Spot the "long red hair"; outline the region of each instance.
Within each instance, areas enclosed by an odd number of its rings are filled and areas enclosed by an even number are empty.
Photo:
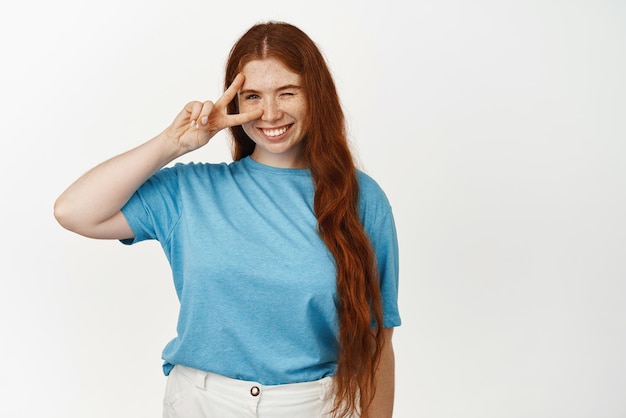
[[[247,62],[267,58],[277,59],[292,71],[300,74],[309,112],[304,147],[304,158],[311,172],[315,187],[314,208],[318,224],[318,232],[335,259],[337,275],[339,334],[339,355],[335,381],[336,393],[335,416],[343,417],[358,413],[365,418],[375,392],[375,374],[379,361],[383,342],[382,333],[382,309],[376,259],[369,239],[360,221],[357,207],[359,190],[353,158],[348,144],[344,115],[332,76],[318,47],[304,32],[292,25],[281,22],[268,22],[253,26],[234,45],[227,60],[224,88],[228,87]],[[233,159],[238,160],[252,154],[255,144],[245,133],[240,125],[231,128],[233,139]],[[229,113],[238,113],[238,100],[233,100],[228,107]]]

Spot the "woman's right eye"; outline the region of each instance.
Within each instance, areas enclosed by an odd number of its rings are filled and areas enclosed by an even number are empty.
[[[248,94],[250,95],[246,95],[245,98],[247,100],[255,100],[259,98],[260,97],[256,94]]]

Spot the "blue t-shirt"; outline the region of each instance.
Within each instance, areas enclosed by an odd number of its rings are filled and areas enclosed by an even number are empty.
[[[162,169],[144,183],[121,210],[136,236],[126,244],[154,238],[159,241],[171,265],[175,287],[180,302],[177,335],[163,350],[165,375],[177,364],[268,385],[312,381],[336,373],[338,334],[336,275],[334,259],[317,233],[317,222],[313,208],[314,184],[309,170],[276,168],[260,164],[249,157],[229,164],[188,163]],[[385,328],[401,325],[397,304],[398,272],[398,253],[396,232],[390,205],[382,190],[370,177],[358,171],[360,190],[359,209],[363,224],[375,248],[380,272]]]

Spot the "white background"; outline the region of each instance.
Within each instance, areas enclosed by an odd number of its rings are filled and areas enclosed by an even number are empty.
[[[364,169],[384,187],[394,208],[401,247],[401,308],[404,324],[396,330],[397,378],[396,417],[460,418],[617,418],[626,416],[626,220],[626,3],[617,0],[453,1],[255,1],[37,0],[2,4],[0,12],[0,96],[2,249],[0,253],[0,415],[10,417],[89,418],[160,417],[163,388],[160,351],[174,333],[177,304],[166,261],[156,242],[127,248],[116,242],[91,240],[68,233],[56,224],[51,213],[54,200],[70,182],[96,163],[145,141],[163,129],[187,101],[218,98],[225,59],[233,42],[253,23],[270,19],[286,20],[301,27],[320,45],[333,71],[350,124],[350,133]],[[222,161],[230,158],[227,140],[223,135],[184,160]]]

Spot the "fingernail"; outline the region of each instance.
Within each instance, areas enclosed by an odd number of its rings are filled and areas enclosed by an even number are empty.
[[[202,125],[206,125],[208,122],[208,116],[204,116],[201,120]]]

